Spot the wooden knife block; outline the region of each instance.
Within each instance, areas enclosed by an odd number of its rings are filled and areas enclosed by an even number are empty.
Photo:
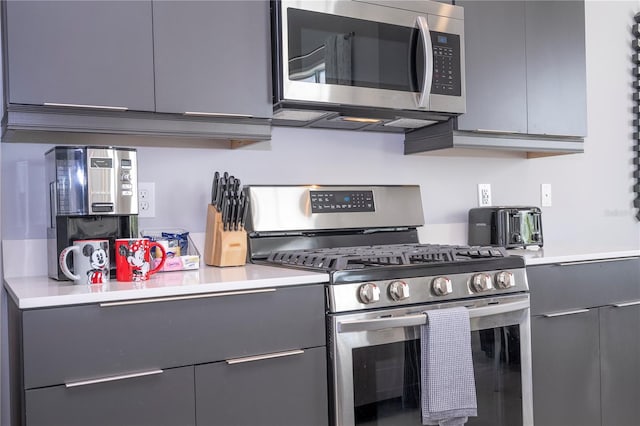
[[[224,231],[222,218],[222,214],[213,205],[209,204],[207,214],[205,242],[204,260],[207,265],[223,267],[226,266],[238,266],[245,265],[247,252],[247,235],[244,229],[236,231]]]

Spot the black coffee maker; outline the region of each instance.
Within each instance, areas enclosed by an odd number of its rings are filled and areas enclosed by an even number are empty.
[[[109,239],[110,276],[115,277],[115,238],[136,238],[138,231],[138,204],[137,151],[132,148],[125,148],[86,146],[56,146],[45,153],[45,171],[48,189],[49,226],[47,230],[48,270],[49,277],[59,280],[69,280],[61,271],[58,261],[61,251],[76,240],[91,239]]]

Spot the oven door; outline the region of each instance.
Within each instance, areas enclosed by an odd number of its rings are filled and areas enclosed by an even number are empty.
[[[420,325],[425,323],[426,316],[422,312],[432,309],[467,306],[470,316],[472,350],[478,409],[478,416],[469,418],[467,426],[533,426],[529,306],[528,293],[509,296],[398,309],[389,309],[373,312],[330,316],[330,333],[333,385],[333,414],[336,425],[380,425],[407,426],[421,425],[420,380]]]
[[[278,56],[274,73],[279,100],[370,107],[457,113],[465,112],[463,44],[463,20],[372,4],[340,0],[323,1],[283,0],[275,3],[274,13]],[[455,7],[434,3],[441,9]]]

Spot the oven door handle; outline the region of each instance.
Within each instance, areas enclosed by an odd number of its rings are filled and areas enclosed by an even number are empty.
[[[409,327],[414,326],[423,325],[427,323],[427,315],[423,313],[415,314],[396,317],[388,317],[360,320],[347,320],[338,322],[338,331],[341,333],[368,331],[373,331],[391,328]],[[517,311],[525,309],[529,309],[530,303],[528,299],[520,301],[490,305],[474,308],[468,308],[469,318],[475,318],[501,314]]]

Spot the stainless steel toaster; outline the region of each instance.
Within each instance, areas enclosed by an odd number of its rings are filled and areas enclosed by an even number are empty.
[[[541,211],[538,207],[516,206],[498,206],[494,207],[482,207],[470,209],[468,219],[468,245],[489,245],[507,248],[521,248],[531,246],[543,246]]]

